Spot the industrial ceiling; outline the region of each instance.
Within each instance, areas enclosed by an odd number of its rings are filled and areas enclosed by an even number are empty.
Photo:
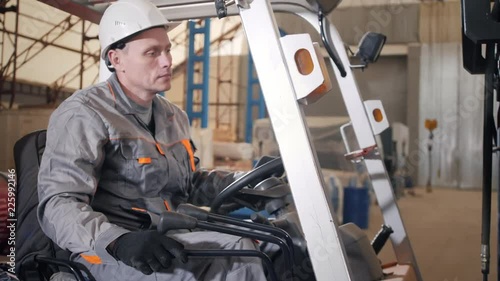
[[[75,15],[85,20],[98,24],[104,10],[106,9],[110,2],[115,2],[110,0],[48,0],[38,0],[38,1],[49,5],[73,15]]]
[[[216,17],[215,1],[209,0],[152,0],[151,2],[158,6],[169,20],[183,20],[193,18],[211,16]],[[77,16],[85,20],[98,24],[103,11],[115,0],[37,0],[56,8]],[[337,6],[342,0],[290,0],[286,1],[278,0],[271,0],[274,9],[279,11],[283,7],[287,6],[286,10],[290,12],[290,7],[294,6],[298,9],[304,8],[312,10],[317,10],[317,6],[322,7],[322,10],[327,14]],[[237,14],[237,8],[235,4],[228,7],[228,14]]]

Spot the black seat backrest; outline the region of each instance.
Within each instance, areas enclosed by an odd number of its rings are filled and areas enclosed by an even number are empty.
[[[38,255],[69,260],[69,252],[62,250],[49,238],[45,235],[40,226],[37,219],[37,208],[38,204],[37,181],[40,164],[45,147],[46,139],[46,131],[42,130],[33,132],[23,137],[15,143],[14,150],[14,157],[16,169],[17,182],[16,199],[16,214],[17,218],[16,235],[16,274],[23,280],[39,280],[34,263],[34,256]]]

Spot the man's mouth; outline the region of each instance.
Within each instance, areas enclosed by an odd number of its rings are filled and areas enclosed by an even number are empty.
[[[170,79],[171,78],[171,74],[169,73],[161,75],[159,75],[158,78],[169,78]]]

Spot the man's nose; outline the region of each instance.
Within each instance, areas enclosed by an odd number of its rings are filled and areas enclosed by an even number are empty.
[[[168,68],[172,65],[172,59],[171,54],[164,51],[165,52],[162,52],[159,58],[159,62],[161,67],[165,67]]]

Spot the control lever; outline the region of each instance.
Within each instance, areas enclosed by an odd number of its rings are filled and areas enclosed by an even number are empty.
[[[391,227],[386,225],[382,225],[382,227],[371,242],[371,244],[376,254],[378,254],[381,250],[389,238],[392,233],[394,232],[392,228]]]
[[[284,230],[274,227],[266,225],[247,222],[232,218],[211,213],[194,205],[188,204],[180,204],[177,208],[178,212],[197,219],[198,220],[197,227],[201,229],[229,234],[263,241],[275,244],[279,246],[283,254],[286,266],[291,270],[290,280],[293,280],[293,261],[294,253],[293,242],[290,236]],[[232,225],[238,227],[233,227],[212,223],[214,222],[218,222]],[[259,231],[267,232],[270,234],[265,234]],[[251,230],[242,229],[247,228]]]
[[[255,223],[257,223],[272,226],[271,222],[265,217],[262,214],[258,213],[254,213],[250,215],[250,219]]]
[[[276,227],[270,222],[262,224],[257,223],[252,223],[233,218],[212,213],[199,207],[189,204],[180,204],[177,209],[178,212],[195,218],[201,222],[205,221],[210,222],[218,222],[248,228],[254,230],[262,231],[267,232],[285,240],[286,243],[291,254],[294,255],[294,246],[293,241],[291,237],[287,232],[280,228]],[[263,219],[267,221],[267,219],[263,217]]]
[[[224,233],[231,233],[230,227],[220,227],[201,221],[199,223],[197,218],[185,214],[168,211],[162,213],[157,228],[158,232],[164,234],[170,230],[183,229],[193,229],[198,227],[202,229],[218,231]],[[259,251],[253,250],[192,250],[186,249],[185,253],[189,256],[216,257],[227,257],[238,256],[257,257],[262,260],[270,275],[270,279],[273,281],[279,281],[274,270],[273,265],[269,257],[265,254]],[[202,219],[203,217],[202,212],[197,213]],[[234,234],[239,235],[243,234],[243,231]],[[196,215],[196,212],[192,213]]]
[[[184,229],[193,229],[197,227],[198,223],[197,219],[188,215],[183,214],[175,212],[168,211],[162,213],[157,227],[158,232],[164,234],[171,230]]]
[[[195,218],[201,221],[208,221],[209,219],[209,215],[210,215],[209,211],[203,209],[199,207],[195,206],[191,204],[181,204],[177,207],[177,211],[182,214]]]

